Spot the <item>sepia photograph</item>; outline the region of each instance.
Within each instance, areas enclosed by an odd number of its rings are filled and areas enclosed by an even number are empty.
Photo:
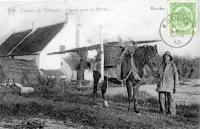
[[[11,0],[0,0],[0,26],[1,30],[0,35],[0,129],[200,129],[200,18],[200,1],[195,0],[108,0]]]

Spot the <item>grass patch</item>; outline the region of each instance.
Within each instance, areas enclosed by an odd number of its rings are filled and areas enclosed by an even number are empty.
[[[158,118],[150,119],[146,116],[142,117],[138,117],[134,114],[127,111],[127,97],[122,95],[118,95],[113,97],[109,97],[109,100],[113,102],[112,104],[116,107],[122,105],[120,106],[124,106],[119,110],[115,108],[105,109],[101,107],[93,108],[91,106],[92,102],[92,98],[91,94],[93,89],[84,90],[80,92],[75,88],[69,87],[65,90],[63,94],[60,94],[60,90],[56,88],[44,87],[38,87],[33,94],[28,96],[19,94],[13,94],[5,89],[0,95],[0,113],[2,117],[13,116],[25,116],[29,117],[41,116],[52,118],[64,121],[69,120],[75,123],[81,124],[85,126],[88,126],[96,128],[107,128],[111,129],[122,128],[122,129],[138,127],[147,128],[152,128],[156,126],[155,128],[161,128],[161,125],[154,125],[153,123],[163,119],[164,121],[161,121],[160,124],[164,122],[167,118],[161,118],[158,114]],[[199,105],[195,105],[187,106],[181,105],[177,107],[177,112],[178,116],[172,119],[180,122],[184,121],[188,124],[192,123],[196,125],[199,119]],[[138,100],[138,104],[142,113],[144,111],[148,113],[158,113],[159,109],[159,104],[157,99],[144,92],[139,92]],[[173,123],[170,123],[168,125],[172,127]],[[97,98],[100,99],[101,95]],[[191,123],[187,123],[188,120]]]
[[[0,104],[0,112],[2,117],[5,116],[36,116],[42,113],[45,116],[47,116],[51,118],[58,119],[64,121],[68,119],[76,123],[81,123],[84,125],[94,127],[108,128],[112,129],[119,128],[126,128],[128,124],[129,125],[132,123],[127,121],[122,119],[118,119],[116,115],[114,116],[110,116],[109,113],[104,113],[106,112],[100,111],[103,109],[96,109],[85,107],[80,107],[80,105],[69,104],[65,105],[64,103],[64,105],[58,102],[51,101],[45,100],[47,101],[36,99],[29,99],[23,98],[23,102],[20,102],[22,98],[17,98],[19,99],[15,99],[15,102],[11,101],[1,101]]]
[[[179,105],[175,108],[177,108],[177,114],[184,117],[189,118],[200,118],[200,105],[196,104],[193,104],[189,105]]]
[[[196,84],[191,87],[200,87],[200,84]]]

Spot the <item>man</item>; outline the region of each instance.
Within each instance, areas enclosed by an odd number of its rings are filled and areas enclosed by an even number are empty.
[[[163,56],[163,60],[160,71],[160,78],[159,82],[157,86],[157,90],[159,94],[159,98],[160,108],[161,113],[165,114],[174,115],[176,114],[176,107],[175,102],[173,97],[176,92],[176,89],[179,83],[178,74],[176,66],[173,62],[173,57],[172,57],[170,52],[168,51],[166,51]]]
[[[100,47],[97,51],[97,56],[95,58],[93,63],[92,64],[93,75],[94,81],[93,96],[93,105],[95,105],[95,103],[96,105],[95,100],[97,96],[97,87],[99,80],[101,77],[101,54]]]
[[[101,73],[101,52],[100,47],[97,51],[97,55],[96,55],[94,60],[93,71]]]

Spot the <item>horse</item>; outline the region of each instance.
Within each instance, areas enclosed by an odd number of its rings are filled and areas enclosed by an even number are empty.
[[[125,84],[127,88],[128,97],[129,107],[128,105],[128,110],[131,110],[131,103],[133,98],[134,106],[134,112],[139,113],[139,111],[137,108],[137,97],[139,88],[142,82],[141,80],[135,80],[133,75],[128,73],[130,72],[132,66],[131,65],[131,58],[134,58],[135,62],[135,65],[138,71],[138,75],[142,78],[143,74],[143,69],[145,65],[148,65],[151,69],[153,73],[152,75],[156,74],[158,72],[159,66],[159,56],[157,50],[157,46],[152,46],[144,45],[146,46],[141,46],[137,47],[133,56],[130,55],[130,54],[126,56],[125,61],[122,62],[121,69],[121,75],[122,79],[125,79],[127,76],[129,74],[128,78],[126,79]],[[112,82],[117,84],[121,84],[123,82],[121,82],[115,78],[109,78],[105,76],[104,77],[103,84],[101,87],[102,99],[103,97],[104,102],[104,106],[109,106],[107,102],[105,94],[107,89],[108,82]],[[95,102],[95,101],[97,94],[97,86],[101,77],[101,73],[97,72],[98,71],[93,71],[94,84],[93,89],[93,105],[97,104]]]

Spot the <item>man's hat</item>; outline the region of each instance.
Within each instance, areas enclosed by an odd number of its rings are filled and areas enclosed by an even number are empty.
[[[168,55],[171,59],[172,61],[173,58],[170,52],[168,51],[166,51],[163,56],[163,59],[165,55]]]

